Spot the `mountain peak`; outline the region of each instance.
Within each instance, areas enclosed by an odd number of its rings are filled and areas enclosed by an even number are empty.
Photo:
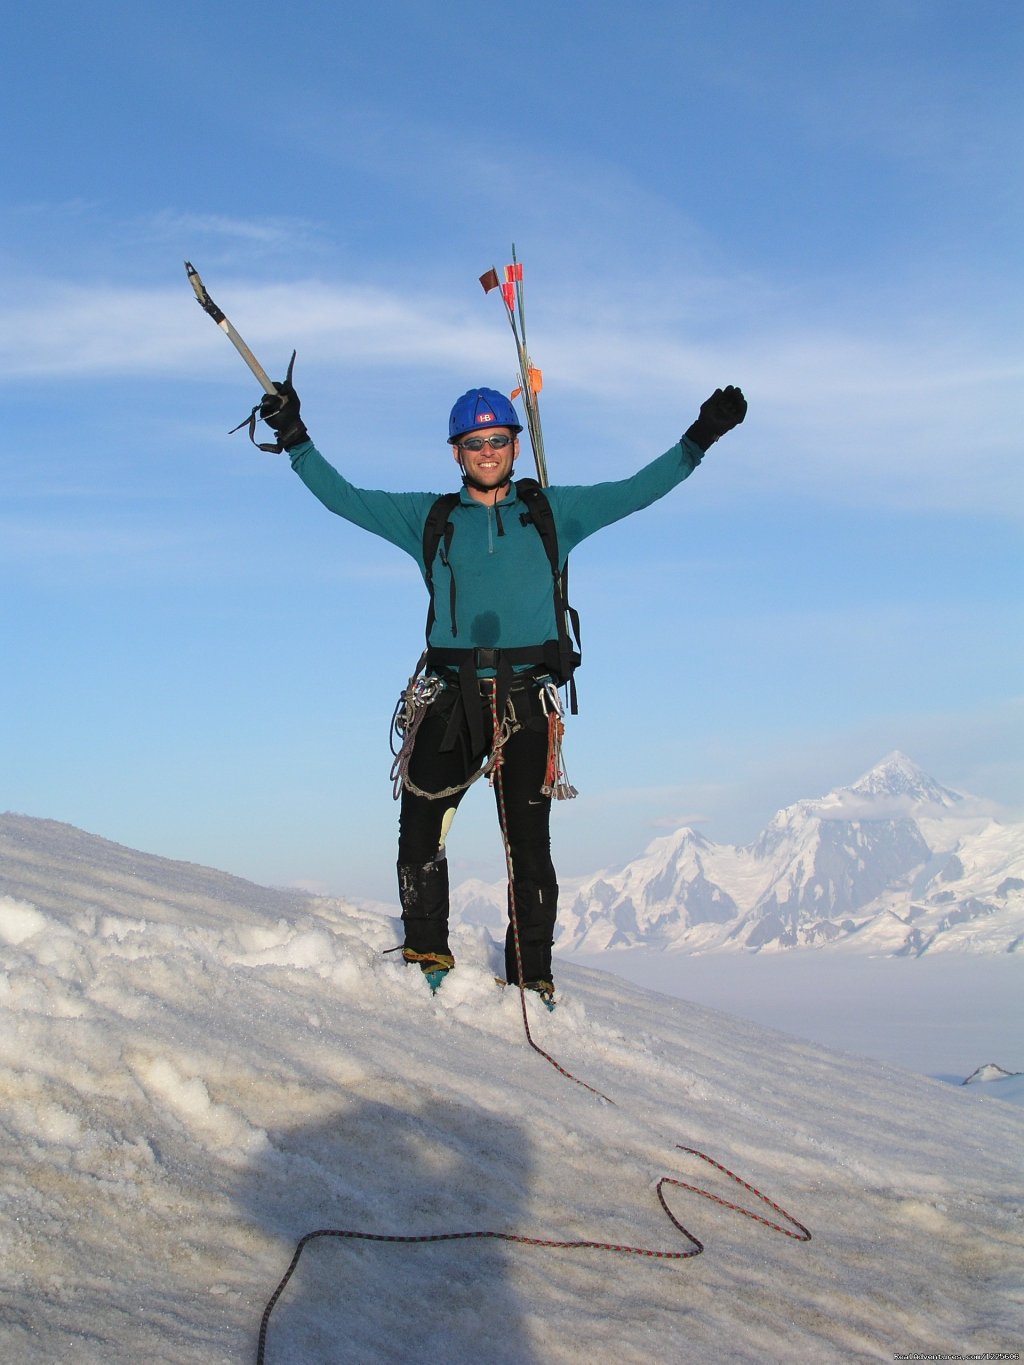
[[[845,790],[863,797],[875,798],[898,797],[908,799],[915,803],[932,804],[947,808],[960,804],[963,798],[960,794],[941,786],[910,758],[899,750],[894,750]]]

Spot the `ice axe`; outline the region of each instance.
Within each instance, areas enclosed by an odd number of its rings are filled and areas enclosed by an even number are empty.
[[[278,388],[268,375],[228,318],[210,296],[200,275],[191,262],[185,260],[184,265],[198,303],[230,340],[267,395],[281,397]],[[255,424],[262,405],[257,404],[247,418],[232,430],[236,431],[246,424],[249,428],[250,440],[260,449],[275,453],[279,452],[280,446],[255,442]],[[290,384],[295,358],[294,350],[287,370],[286,383]]]
[[[190,261],[184,261],[185,269],[199,304],[221,329],[232,343],[266,393],[276,395],[278,391],[275,385],[230,321],[210,296],[202,279]]]

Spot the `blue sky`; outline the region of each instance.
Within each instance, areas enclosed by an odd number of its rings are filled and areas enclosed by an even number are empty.
[[[3,405],[0,516],[2,615],[0,807],[71,822],[123,843],[271,881],[391,900],[396,816],[388,783],[390,710],[420,648],[425,602],[413,563],[326,513],[279,459],[226,434],[259,396],[234,351],[195,305],[181,263],[187,256],[273,374],[297,347],[296,381],[313,439],[357,484],[398,489],[450,487],[447,409],[473,383],[511,389],[514,361],[504,315],[476,278],[515,244],[525,268],[532,353],[545,374],[542,414],[553,482],[585,483],[627,474],[672,444],[717,384],[742,384],[750,416],[670,499],[586,543],[573,559],[573,595],[583,617],[586,660],[566,756],[581,798],[555,812],[556,862],[570,876],[633,855],[666,824],[693,820],[713,839],[750,840],[779,805],[848,781],[899,747],[943,781],[1021,812],[1021,282],[1024,11],[1018,2],[709,3],[570,6],[250,4],[95,5],[82,12],[42,1],[6,35],[0,224]],[[473,793],[449,842],[454,875],[501,875],[489,795]]]

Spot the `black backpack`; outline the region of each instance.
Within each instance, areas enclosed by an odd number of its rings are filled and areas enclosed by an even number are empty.
[[[528,509],[520,514],[522,524],[533,524],[541,538],[552,572],[555,617],[558,631],[558,638],[528,648],[491,651],[509,663],[536,663],[548,669],[559,685],[568,685],[572,714],[578,712],[574,674],[581,661],[579,615],[568,601],[568,563],[560,568],[556,526],[549,500],[536,479],[524,478],[515,481],[516,491]],[[448,665],[457,664],[472,651],[429,647],[429,636],[435,622],[433,564],[442,540],[441,558],[446,567],[454,532],[450,514],[460,501],[460,493],[456,491],[440,495],[431,506],[424,525],[422,550],[430,599],[426,627],[429,660]],[[450,611],[453,637],[457,635],[455,574],[450,571]],[[488,651],[478,650],[476,655],[486,655]],[[484,659],[484,667],[491,662]]]

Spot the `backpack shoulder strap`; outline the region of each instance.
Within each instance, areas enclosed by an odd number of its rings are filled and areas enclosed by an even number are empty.
[[[521,516],[524,524],[531,521],[539,534],[550,564],[553,580],[555,612],[558,631],[559,668],[562,678],[569,683],[571,710],[574,715],[577,710],[576,692],[573,674],[580,661],[580,626],[578,613],[568,602],[568,563],[561,565],[555,520],[549,499],[538,481],[532,478],[516,479],[516,489],[529,510]]]
[[[537,480],[528,477],[516,480],[516,490],[527,506],[528,512],[522,515],[523,523],[532,522],[540,535],[554,576],[560,573],[557,533],[553,514],[549,500]]]
[[[422,546],[422,555],[428,582],[432,577],[433,564],[440,541],[448,525],[451,512],[461,499],[458,491],[452,491],[439,496],[430,507],[424,524]]]
[[[426,633],[428,642],[435,621],[433,567],[440,543],[444,540],[444,559],[446,563],[453,534],[453,528],[450,521],[451,513],[460,500],[460,492],[452,491],[439,496],[429,509],[424,525],[422,545],[422,554],[429,599]],[[457,635],[455,607],[455,587],[454,574],[450,583],[452,633]]]

